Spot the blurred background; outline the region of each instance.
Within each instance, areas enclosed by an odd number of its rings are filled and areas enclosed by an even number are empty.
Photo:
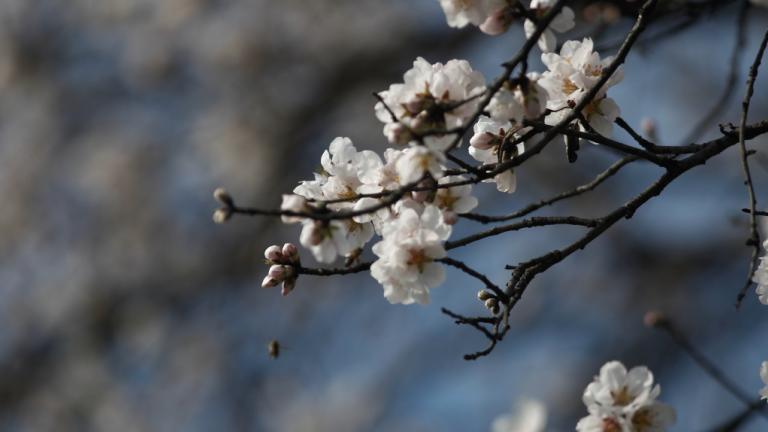
[[[372,93],[400,80],[417,55],[434,62],[465,57],[490,80],[523,42],[520,25],[498,38],[448,27],[437,0],[0,0],[0,194],[0,431],[484,431],[520,397],[539,398],[549,409],[548,431],[570,431],[585,411],[580,399],[584,387],[608,359],[650,366],[663,388],[661,399],[677,407],[679,432],[708,429],[743,409],[740,404],[700,370],[663,333],[643,327],[642,316],[649,308],[662,310],[747,392],[757,398],[759,362],[768,358],[768,311],[751,291],[740,311],[732,306],[748,269],[747,222],[738,153],[734,148],[684,178],[589,247],[535,280],[512,316],[513,330],[488,358],[466,363],[461,355],[483,348],[487,342],[472,329],[457,326],[440,312],[441,305],[467,315],[483,313],[475,281],[449,268],[449,280],[434,291],[429,306],[391,306],[370,274],[329,278],[302,277],[290,297],[258,287],[267,269],[261,257],[266,245],[298,240],[299,226],[282,226],[278,220],[238,218],[223,226],[211,223],[214,187],[225,186],[240,203],[277,208],[280,195],[310,176],[324,148],[336,136],[350,136],[359,149],[384,150],[386,143],[374,114]],[[630,125],[653,118],[662,144],[678,144],[715,103],[721,108],[700,139],[717,137],[717,122],[737,122],[744,80],[768,21],[768,9],[750,9],[732,97],[720,104],[736,36],[738,1],[669,1],[661,3],[668,12],[654,23],[627,62],[624,82],[610,90]],[[585,145],[577,164],[569,165],[559,144],[518,170],[519,190],[515,195],[498,195],[492,185],[476,186],[480,213],[501,214],[586,182],[617,158],[597,146]],[[518,232],[451,252],[502,284],[509,277],[504,265],[528,259],[574,240],[582,229],[571,227]],[[576,1],[578,23],[570,38],[594,34],[603,55],[611,54],[630,26],[637,2]],[[600,216],[641,190],[660,173],[653,167],[637,163],[595,192],[538,213]],[[768,69],[758,79],[750,121],[768,118]],[[761,208],[768,198],[768,156],[760,154],[753,165]],[[754,417],[742,431],[766,431],[768,422]],[[454,238],[482,227],[464,220],[455,229]],[[275,339],[283,348],[278,359],[269,358],[266,345]],[[751,142],[753,148],[766,148],[766,137]]]

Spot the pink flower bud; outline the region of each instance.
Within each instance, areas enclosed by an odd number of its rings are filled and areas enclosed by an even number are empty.
[[[489,35],[498,35],[507,31],[513,20],[512,9],[507,6],[498,9],[489,15],[487,19],[480,25],[480,30]]]
[[[499,138],[495,135],[489,132],[483,132],[474,135],[470,140],[470,145],[478,149],[483,150],[487,150],[493,147],[498,144]]]
[[[286,268],[281,265],[272,265],[269,270],[268,275],[269,278],[274,279],[279,281],[283,281],[286,276]]]
[[[269,288],[277,286],[277,285],[281,282],[277,280],[270,277],[271,276],[266,276],[263,281],[261,285],[264,288]]]
[[[272,262],[279,262],[283,260],[283,256],[281,252],[281,248],[277,245],[273,245],[268,247],[265,251],[264,255],[266,259]]]
[[[445,223],[449,225],[453,225],[458,222],[458,216],[455,212],[451,211],[444,211],[443,214],[443,219]]]
[[[293,279],[289,279],[283,282],[283,283],[281,291],[281,295],[286,296],[295,288],[296,284],[296,280],[295,278]]]
[[[299,252],[297,246],[291,243],[285,243],[281,251],[283,256],[291,263],[297,263],[299,260]]]

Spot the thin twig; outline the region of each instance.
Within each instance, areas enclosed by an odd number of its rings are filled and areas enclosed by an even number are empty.
[[[458,216],[475,221],[485,224],[495,222],[500,222],[515,219],[529,214],[541,208],[551,205],[555,203],[593,190],[603,182],[611,177],[619,171],[626,165],[639,159],[637,156],[628,156],[621,159],[599,174],[590,182],[579,186],[574,189],[564,192],[555,196],[529,205],[519,210],[507,215],[499,216],[489,216],[472,213],[462,214]]]
[[[722,92],[710,109],[695,125],[682,141],[681,144],[687,144],[695,141],[702,136],[708,126],[714,122],[718,116],[727,106],[733,94],[738,78],[738,73],[741,55],[745,41],[747,27],[746,23],[748,14],[749,4],[749,0],[740,0],[741,2],[737,17],[735,39],[729,64],[729,71],[727,76],[725,85]]]
[[[737,297],[736,306],[740,306],[745,296],[748,289],[752,284],[752,278],[757,267],[760,250],[760,237],[758,229],[756,210],[757,204],[756,196],[748,159],[748,154],[745,141],[745,131],[751,99],[753,95],[754,85],[759,69],[768,41],[768,31],[766,31],[755,59],[750,69],[747,81],[747,87],[742,104],[742,113],[740,122],[739,137],[739,143],[741,158],[741,163],[747,191],[750,211],[750,226],[749,237],[746,244],[752,248],[752,253],[746,282],[739,292]]]

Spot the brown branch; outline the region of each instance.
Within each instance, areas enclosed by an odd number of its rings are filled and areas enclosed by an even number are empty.
[[[495,222],[500,222],[518,218],[529,214],[541,208],[572,197],[580,195],[593,190],[604,181],[611,177],[619,171],[626,165],[639,159],[637,156],[628,156],[614,163],[607,169],[598,175],[590,182],[550,198],[529,205],[519,210],[507,215],[499,216],[490,216],[470,213],[459,215],[460,217],[476,221],[485,224]]]
[[[446,250],[458,248],[486,238],[498,235],[506,232],[515,231],[527,228],[557,225],[571,225],[587,227],[597,227],[598,221],[593,219],[582,218],[571,216],[565,217],[534,217],[510,224],[502,226],[498,226],[488,230],[476,233],[454,241],[450,241],[445,243]]]
[[[736,307],[740,306],[745,296],[748,289],[752,284],[752,278],[757,267],[761,247],[756,214],[757,201],[748,159],[748,154],[745,141],[745,131],[751,99],[753,95],[755,81],[757,77],[759,69],[768,41],[768,31],[766,31],[757,54],[750,69],[747,81],[747,87],[742,104],[742,112],[739,131],[739,145],[741,157],[741,163],[747,191],[750,211],[750,226],[749,237],[746,244],[752,248],[752,253],[746,282],[737,295]]]
[[[737,16],[735,41],[729,64],[729,70],[723,90],[719,97],[709,110],[695,125],[682,141],[682,145],[693,142],[703,135],[706,127],[714,122],[720,113],[726,108],[731,97],[735,92],[735,88],[738,78],[738,71],[741,55],[746,38],[747,20],[749,6],[749,0],[741,0],[740,8]]]

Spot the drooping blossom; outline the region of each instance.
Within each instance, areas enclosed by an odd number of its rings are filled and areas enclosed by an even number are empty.
[[[518,401],[513,412],[499,416],[493,422],[491,426],[491,432],[542,432],[546,429],[547,413],[545,406],[540,402],[529,398]]]
[[[436,206],[426,204],[420,214],[411,206],[398,209],[398,215],[383,226],[382,240],[374,245],[372,250],[379,258],[371,265],[371,274],[384,288],[384,296],[391,303],[409,304],[414,303],[425,304],[429,302],[429,290],[441,284],[445,277],[443,267],[435,260],[445,257],[446,253],[442,243],[450,236],[451,227],[444,223],[441,212]]]
[[[512,148],[506,149],[507,143],[523,134],[523,130],[513,132],[513,125],[510,121],[501,122],[488,117],[482,116],[474,126],[474,133],[470,141],[469,153],[474,159],[487,164],[501,162],[522,153],[524,149],[524,143],[520,142]],[[496,175],[493,179],[484,180],[484,182],[495,182],[498,190],[507,193],[513,193],[516,189],[516,177],[514,170],[510,169]]]

